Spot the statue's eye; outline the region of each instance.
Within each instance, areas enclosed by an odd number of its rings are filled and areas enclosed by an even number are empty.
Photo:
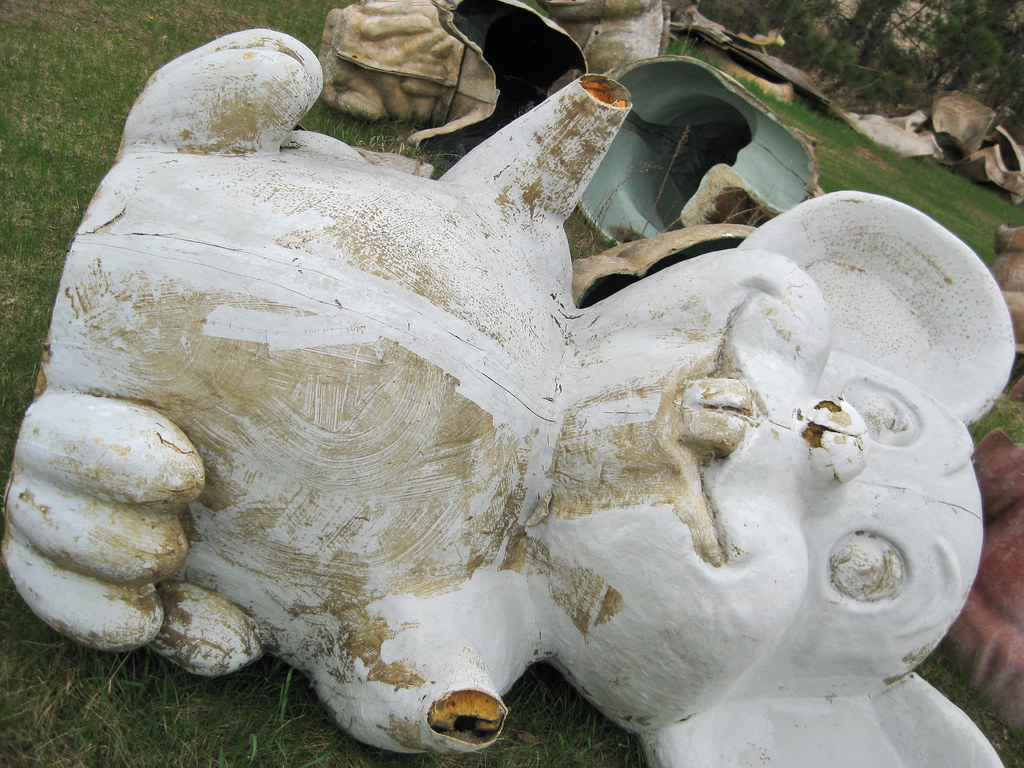
[[[917,408],[906,400],[896,391],[882,384],[875,382],[860,381],[849,384],[845,389],[844,396],[860,414],[864,420],[871,440],[885,445],[904,446],[916,441],[921,432],[921,421]]]
[[[837,590],[846,596],[862,602],[875,602],[897,596],[904,581],[905,573],[904,559],[895,544],[882,537],[866,531],[857,531],[842,538],[834,547],[829,559],[830,581]]]

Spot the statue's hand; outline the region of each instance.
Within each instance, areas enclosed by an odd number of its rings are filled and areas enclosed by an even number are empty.
[[[56,630],[81,643],[102,650],[129,650],[151,642],[155,649],[194,672],[213,675],[228,672],[261,655],[254,624],[240,609],[204,588],[170,579],[184,564],[189,547],[179,513],[202,492],[204,481],[203,460],[179,427],[151,408],[115,399],[72,393],[45,393],[28,409],[16,447],[11,479],[6,494],[7,513],[3,557],[14,584],[33,611]]]
[[[202,461],[186,435],[156,411],[127,402],[79,394],[44,394],[28,409],[17,444],[10,483],[6,493],[7,523],[3,557],[16,587],[34,611],[51,626],[79,642],[99,649],[124,650],[150,642],[160,628],[164,614],[154,584],[173,575],[183,564],[189,547],[177,513],[200,494],[204,480]]]
[[[120,400],[73,393],[44,394],[28,409],[16,447],[11,479],[6,492],[6,531],[2,555],[14,584],[33,611],[56,630],[85,645],[104,650],[128,650],[154,641],[156,649],[192,670],[212,674],[226,671],[260,655],[253,626],[239,609],[205,589],[179,582],[163,583],[183,567],[189,546],[178,514],[202,492],[204,481],[203,463],[194,446],[179,428],[154,409]],[[216,639],[231,658],[211,657],[210,648]]]

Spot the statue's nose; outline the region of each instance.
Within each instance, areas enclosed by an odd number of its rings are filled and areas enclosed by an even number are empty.
[[[810,458],[814,469],[823,476],[841,483],[850,481],[862,472],[866,465],[864,436],[866,431],[866,426],[862,418],[850,404],[840,397],[834,400],[823,400],[797,415],[805,425],[801,434],[810,446]]]

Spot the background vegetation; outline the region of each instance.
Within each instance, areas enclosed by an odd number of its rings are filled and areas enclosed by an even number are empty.
[[[4,572],[0,573],[0,767],[13,768],[188,766],[329,766],[333,768],[512,767],[626,768],[645,765],[636,740],[610,725],[549,669],[532,669],[506,698],[512,713],[500,744],[474,756],[397,756],[357,744],[328,721],[303,677],[267,658],[232,676],[209,680],[191,676],[146,650],[125,654],[102,654],[79,647],[48,629],[28,611]],[[267,26],[287,31],[317,50],[323,20],[332,4],[295,0],[183,0],[172,5],[129,0],[0,0],[0,202],[0,482],[5,481],[18,425],[30,399],[66,249],[96,187],[113,162],[126,114],[150,74],[166,61],[217,36],[246,27]],[[928,163],[904,160],[872,146],[849,129],[800,106],[776,105],[789,121],[816,137],[825,190],[862,189],[898,197],[938,218],[990,261],[994,228],[1016,211],[1002,196],[963,181]],[[1024,766],[1024,741],[971,697],[962,679],[936,657],[925,663],[923,673],[980,723],[1009,766]],[[401,149],[400,137],[410,126],[342,121],[317,106],[304,125],[374,149]],[[787,9],[787,53],[802,46],[825,59],[825,50],[801,42],[801,24],[817,34],[814,0]],[[1017,406],[1003,402],[997,422],[1014,427],[1023,423]],[[729,23],[750,31],[782,25],[768,18],[765,23]],[[574,232],[577,244],[587,239],[587,233]]]
[[[937,90],[962,90],[996,110],[1006,126],[1023,127],[1024,103],[1024,4],[1018,0],[705,0],[699,5],[702,13],[736,31],[761,32],[781,28],[787,43],[781,55],[789,62],[806,69],[851,111],[893,114],[898,110],[928,109]]]

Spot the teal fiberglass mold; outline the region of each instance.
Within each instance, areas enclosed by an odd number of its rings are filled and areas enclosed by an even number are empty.
[[[635,62],[609,74],[630,91],[633,110],[614,140],[580,204],[585,215],[608,236],[620,241],[650,236],[681,226],[680,217],[684,207],[695,195],[709,169],[720,164],[731,167],[753,199],[773,213],[779,213],[806,199],[817,182],[817,166],[812,147],[763,106],[736,80],[705,63],[692,58],[666,56]]]

